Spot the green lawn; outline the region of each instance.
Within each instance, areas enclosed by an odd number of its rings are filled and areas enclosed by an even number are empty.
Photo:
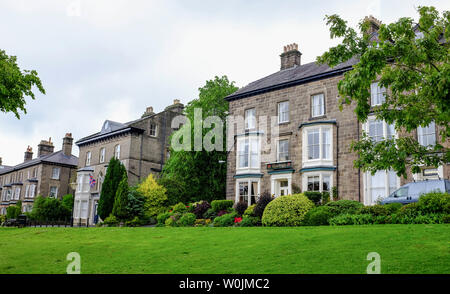
[[[209,227],[195,228],[29,228],[22,229],[12,228],[0,228],[0,273],[65,273],[68,262],[65,258],[69,252],[75,251],[81,254],[81,273],[181,273],[185,274],[204,273],[253,273],[257,274],[278,273],[365,273],[369,263],[366,259],[368,252],[378,252],[381,257],[381,273],[450,273],[450,225],[374,225],[369,226],[319,227],[275,228],[258,227],[254,228],[213,228]]]

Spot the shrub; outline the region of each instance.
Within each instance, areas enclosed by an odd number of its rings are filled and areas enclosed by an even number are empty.
[[[105,175],[101,190],[100,197],[97,210],[99,215],[101,219],[106,219],[112,212],[115,200],[115,196],[120,182],[122,179],[123,175],[126,170],[123,164],[119,160],[114,157],[112,157],[108,164],[108,168]]]
[[[248,204],[246,202],[240,201],[235,204],[234,208],[238,214],[238,215],[242,216],[247,208],[248,208]]]
[[[117,225],[119,222],[115,216],[111,214],[104,220],[103,224],[105,225],[112,226],[117,226]]]
[[[304,194],[307,198],[311,200],[316,206],[321,204],[322,194],[321,192],[311,191],[305,191]]]
[[[214,220],[213,225],[216,227],[220,227],[233,226],[234,224],[235,218],[237,215],[236,211],[232,213],[224,214],[224,215],[216,217]]]
[[[165,221],[172,215],[174,214],[171,212],[165,212],[160,214],[157,217],[157,224],[161,225],[165,224]]]
[[[329,225],[329,220],[333,217],[335,216],[333,212],[333,209],[328,206],[319,206],[313,208],[309,211],[306,214],[303,223],[305,225],[310,226]]]
[[[387,207],[383,205],[378,204],[376,205],[370,206],[366,206],[362,208],[361,209],[361,214],[370,214],[374,216],[380,216],[384,215],[385,216],[390,214],[390,212]]]
[[[128,214],[127,205],[128,205],[129,193],[128,178],[126,173],[125,171],[121,181],[120,182],[116,192],[112,213],[115,216],[120,220],[126,220],[130,218]]]
[[[173,227],[177,226],[177,223],[175,219],[171,217],[167,218],[165,222],[166,227],[167,226],[171,226]]]
[[[375,221],[375,217],[369,214],[354,214],[344,213],[346,214],[341,214],[330,219],[329,221],[330,225],[356,225],[373,224]]]
[[[450,214],[447,214],[443,216],[442,221],[442,222],[448,224],[446,223],[450,223]]]
[[[6,215],[0,215],[0,225],[4,225],[3,224],[6,220]]]
[[[147,214],[151,217],[155,217],[159,214],[165,211],[167,203],[166,189],[161,185],[157,183],[152,174],[150,174],[142,183],[138,185],[137,190],[141,195],[145,197],[145,202],[144,206]]]
[[[214,211],[217,212],[221,211],[222,210],[227,210],[233,207],[233,201],[231,200],[215,200],[211,202],[211,206]]]
[[[351,200],[346,200],[342,199],[344,200],[333,201],[326,204],[326,206],[328,206],[332,209],[334,214],[336,215],[349,213],[350,214],[355,214],[359,212],[362,207],[363,209],[364,205],[363,204],[357,201]]]
[[[293,194],[295,195],[282,196],[278,197],[269,203],[264,211],[262,219],[262,224],[265,226],[297,226],[301,225],[305,215],[310,209],[314,207],[314,203],[310,200],[303,194]]]
[[[62,201],[55,198],[38,196],[34,202],[33,209],[31,215],[32,219],[37,220],[47,220],[51,221],[64,220],[69,219],[72,215],[69,209],[62,205]]]
[[[201,201],[201,202],[194,206],[193,212],[196,216],[196,218],[201,219],[203,216],[211,207],[210,203],[206,201]]]
[[[418,203],[416,202],[417,203],[412,203],[405,205],[401,207],[397,214],[400,218],[406,218],[404,217],[414,218],[420,214],[420,212],[418,208]]]
[[[216,216],[217,218],[217,213],[211,208],[209,209],[203,214],[203,218],[206,219],[211,219],[213,220]]]
[[[422,214],[435,213],[446,213],[446,214],[450,213],[450,194],[446,193],[442,193],[432,192],[419,197],[418,205],[418,209]]]
[[[140,220],[137,216],[135,217],[131,220],[125,222],[125,226],[130,227],[134,227],[141,226],[142,224],[141,218]]]
[[[163,176],[157,180],[158,184],[163,186],[166,190],[167,200],[167,204],[168,206],[172,206],[180,202],[186,203],[190,200],[188,195],[185,190],[185,185],[183,184],[181,179],[173,178],[175,177],[169,177]]]
[[[69,212],[70,210],[70,215],[72,215],[73,211],[74,202],[74,198],[72,194],[67,194],[65,195],[64,195],[61,202],[62,206],[66,208]]]
[[[266,207],[274,198],[266,191],[262,193],[262,194],[259,198],[253,211],[253,214],[257,217],[262,218],[264,211]]]
[[[20,207],[16,205],[11,205],[7,207],[7,211],[6,218],[9,219],[17,219],[17,218],[21,213],[21,207]]]
[[[389,214],[393,214],[399,211],[403,205],[400,203],[389,203],[384,205],[387,210],[388,210]]]
[[[260,220],[258,217],[250,216],[244,216],[239,224],[239,226],[244,227],[250,227],[257,226],[259,224]]]
[[[217,212],[217,216],[219,217],[229,213],[229,211],[225,210],[219,210],[221,211]]]
[[[172,211],[175,213],[182,213],[187,212],[188,208],[182,203],[181,202],[173,206]]]
[[[181,226],[193,226],[196,220],[196,215],[192,213],[187,213],[183,215],[182,216],[178,221],[178,224]]]
[[[250,205],[244,212],[243,217],[250,216],[254,216],[254,209],[256,206],[256,204],[252,204],[254,205]]]
[[[194,223],[194,226],[198,227],[201,226],[207,226],[212,223],[211,219],[196,219]]]
[[[145,206],[144,208],[145,202],[145,198],[142,194],[138,192],[137,187],[130,187],[129,189],[127,207],[126,205],[127,213],[130,217],[131,218],[133,218],[137,216],[139,219],[144,220],[148,219],[151,216],[147,215],[146,216]],[[156,217],[152,216],[153,220]]]
[[[324,205],[330,201],[330,193],[325,191],[326,192],[322,192],[322,199],[321,204]]]

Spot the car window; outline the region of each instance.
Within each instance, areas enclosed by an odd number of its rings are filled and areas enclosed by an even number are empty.
[[[396,192],[396,196],[399,197],[404,197],[408,196],[408,187],[403,187],[399,189]]]
[[[449,193],[450,193],[450,181],[446,180],[445,183],[446,192]]]

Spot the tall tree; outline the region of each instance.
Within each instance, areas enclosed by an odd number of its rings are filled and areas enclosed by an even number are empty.
[[[41,93],[45,94],[45,90],[42,85],[40,78],[35,70],[21,70],[17,64],[17,58],[14,56],[8,56],[5,51],[0,50],[0,111],[5,112],[13,112],[18,119],[20,119],[19,111],[26,113],[25,103],[26,105],[25,96],[28,96],[35,100],[35,96],[32,90],[32,86],[36,86]]]
[[[116,192],[115,199],[113,207],[112,214],[117,217],[117,219],[121,220],[125,220],[129,218],[127,207],[128,206],[129,190],[128,181],[128,177],[126,172],[124,172],[122,176],[122,179],[119,184]]]
[[[178,191],[184,191],[185,195],[174,195],[168,194],[169,202],[174,203],[181,201],[185,203],[189,201],[221,199],[225,197],[226,169],[226,164],[222,164],[227,160],[226,143],[226,128],[225,123],[228,112],[228,102],[223,99],[238,89],[226,76],[216,77],[212,80],[208,80],[204,86],[199,89],[199,98],[189,102],[185,109],[185,114],[190,123],[185,125],[177,132],[172,135],[178,136],[180,132],[191,133],[190,149],[186,150],[176,151],[171,149],[171,155],[163,170],[161,183],[168,183],[170,180],[178,182],[182,187],[178,187]],[[213,122],[209,126],[204,124],[202,129],[195,129],[194,122],[196,115],[201,108],[200,123],[206,123],[208,117],[214,116],[218,117],[223,124],[223,131],[222,138],[212,138],[208,137],[208,133],[218,126]],[[201,149],[195,148],[195,137],[199,138],[199,136],[206,140],[215,143],[222,139],[223,151]]]
[[[317,62],[335,66],[356,56],[360,60],[344,77],[337,85],[342,105],[356,103],[355,111],[359,121],[365,122],[372,113],[379,119],[395,125],[396,131],[410,134],[396,139],[389,139],[379,142],[374,142],[365,133],[362,139],[352,144],[352,150],[358,153],[359,159],[355,161],[355,167],[374,173],[378,170],[394,170],[400,175],[407,176],[407,169],[410,165],[412,173],[420,172],[420,165],[436,167],[450,162],[449,140],[450,132],[450,64],[449,60],[450,12],[444,11],[441,16],[434,7],[419,7],[417,10],[420,16],[417,24],[412,18],[404,17],[391,24],[381,24],[378,31],[378,40],[373,40],[369,33],[370,23],[368,18],[359,23],[359,34],[337,15],[326,16],[327,23],[330,27],[330,38],[341,38],[342,42],[317,58]],[[411,133],[419,127],[425,127],[433,122],[437,126],[441,140],[434,147],[420,145]],[[370,84],[378,80],[380,86],[387,89],[384,105],[374,107],[370,106]]]
[[[116,192],[121,181],[124,173],[126,173],[126,170],[122,163],[117,159],[113,157],[109,162],[107,170],[104,181],[102,187],[99,201],[98,206],[98,214],[103,220],[111,214],[114,206]]]

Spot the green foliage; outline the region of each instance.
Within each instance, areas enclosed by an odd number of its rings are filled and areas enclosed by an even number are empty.
[[[442,222],[447,224],[450,223],[450,214],[447,214],[443,216],[442,221]]]
[[[7,207],[7,211],[6,218],[9,219],[17,219],[17,218],[21,213],[21,207],[20,207],[16,205],[11,205]]]
[[[330,200],[330,193],[326,191],[322,192],[314,191],[308,191],[304,192],[304,195],[308,197],[316,206],[319,205],[328,203]]]
[[[158,178],[157,182],[165,188],[166,188],[167,201],[167,205],[171,206],[176,204],[180,202],[185,203],[187,203],[192,199],[188,198],[189,194],[185,191],[186,187],[180,180],[171,177],[165,176],[163,177]]]
[[[165,224],[166,226],[170,226],[174,227],[178,226],[178,222],[182,215],[181,213],[173,213],[166,219]]]
[[[326,206],[330,207],[335,215],[347,213],[351,214],[355,214],[359,212],[364,206],[363,204],[357,201],[352,200],[348,200],[342,199],[343,200],[334,201],[327,203]]]
[[[420,214],[420,212],[418,208],[418,204],[416,203],[411,203],[403,206],[402,207],[397,214],[400,217],[412,217],[414,218]]]
[[[157,183],[152,174],[150,174],[142,183],[138,185],[137,190],[141,195],[145,197],[145,206],[146,214],[152,217],[155,217],[166,210],[167,200],[166,189],[161,185]]]
[[[72,215],[74,203],[74,198],[72,194],[65,194],[62,199],[62,203],[61,203],[63,207],[67,209],[70,213]]]
[[[212,220],[210,219],[196,219],[194,225],[196,227],[209,226],[212,222]]]
[[[125,226],[130,227],[135,227],[142,226],[143,224],[142,220],[138,217],[137,216],[135,217],[131,220],[129,220],[125,222]]]
[[[184,111],[188,121],[183,127],[172,135],[172,139],[176,140],[180,138],[182,134],[191,136],[190,144],[184,136],[183,141],[186,145],[188,150],[170,150],[171,156],[165,164],[162,175],[163,181],[167,178],[180,184],[177,189],[180,194],[172,194],[174,199],[172,203],[181,202],[187,203],[193,201],[205,200],[209,202],[213,200],[225,198],[226,172],[226,164],[220,163],[227,160],[226,143],[226,126],[223,127],[222,134],[222,138],[211,137],[211,131],[218,127],[213,122],[210,128],[203,128],[198,132],[194,133],[194,115],[195,109],[202,109],[202,121],[208,117],[213,116],[219,117],[223,123],[228,115],[228,103],[224,98],[239,89],[225,76],[222,77],[216,77],[212,80],[207,81],[205,85],[199,89],[199,98],[195,99],[188,103]],[[221,145],[223,151],[207,151],[202,149],[201,151],[194,150],[194,135],[202,136],[204,141],[210,141],[218,146]]]
[[[116,193],[119,185],[126,170],[123,164],[117,159],[113,157],[110,159],[101,191],[97,211],[101,219],[105,219],[107,217],[112,213],[114,205]]]
[[[317,206],[308,211],[305,215],[305,217],[303,221],[303,224],[308,226],[312,226],[329,225],[329,220],[335,216],[334,210],[331,207],[327,206]]]
[[[374,216],[373,216],[369,214],[351,214],[345,213],[334,217],[329,220],[330,225],[356,225],[373,224],[374,222]]]
[[[128,220],[130,217],[127,210],[129,195],[128,178],[126,173],[124,173],[124,174],[116,192],[115,199],[115,200],[112,213],[117,219],[122,220]]]
[[[211,206],[213,210],[213,211],[218,212],[222,210],[227,210],[232,208],[233,206],[233,201],[231,200],[215,200],[211,202]]]
[[[397,212],[399,211],[397,210],[400,210],[403,205],[400,203],[389,203],[384,205],[389,212],[389,214],[393,214]]]
[[[172,207],[172,211],[175,213],[183,213],[188,211],[188,209],[185,204],[184,204],[180,202],[180,203],[177,204]]]
[[[6,220],[7,219],[6,215],[0,215],[0,225],[4,225],[3,224]]]
[[[310,209],[314,207],[314,203],[310,200],[303,194],[293,194],[295,195],[281,196],[276,198],[267,205],[264,211],[262,218],[262,224],[265,226],[297,226],[301,225],[305,215]]]
[[[181,216],[181,217],[178,221],[178,225],[181,226],[193,226],[195,222],[196,218],[196,215],[192,213],[186,213]]]
[[[32,86],[36,86],[41,93],[45,95],[45,90],[42,85],[40,78],[35,70],[26,70],[22,71],[17,64],[17,58],[14,56],[8,56],[5,51],[0,50],[0,111],[5,112],[11,112],[15,114],[16,118],[20,119],[19,111],[21,110],[26,114],[25,106],[26,102],[25,97],[28,96],[35,100],[35,96],[32,90]]]
[[[204,213],[203,218],[208,219],[212,219],[213,221],[216,216],[217,218],[217,212],[213,209],[211,208],[209,209]]]
[[[160,214],[157,217],[157,224],[160,225],[166,224],[165,223],[165,222],[172,214],[173,216],[173,212],[164,212]]]
[[[335,201],[339,200],[338,190],[336,186],[333,186],[331,190],[331,198]]]
[[[239,224],[240,227],[249,227],[258,226],[260,222],[260,218],[252,216],[244,216],[242,220]]]
[[[128,197],[128,201],[126,209],[127,209],[127,213],[130,217],[131,218],[137,217],[141,219],[145,218],[145,197],[138,192],[136,187],[130,187],[129,190]]]
[[[214,227],[223,227],[232,226],[234,225],[235,217],[237,217],[238,216],[236,212],[234,212],[232,213],[224,214],[224,215],[216,217],[213,222]]]
[[[241,202],[237,202],[234,206],[234,210],[235,209],[239,216],[242,216],[245,212],[248,207],[248,203],[247,202],[239,201]]]
[[[418,206],[419,211],[423,214],[434,213],[441,213],[450,214],[450,194],[446,193],[433,192],[423,195],[419,197]]]
[[[385,216],[390,214],[390,213],[389,209],[384,205],[380,205],[378,204],[376,205],[370,206],[366,206],[361,209],[361,214],[370,214],[374,216],[378,216],[383,215]]]
[[[30,215],[31,219],[43,221],[50,221],[65,220],[70,219],[72,215],[72,211],[67,208],[62,202],[61,200],[55,198],[38,196],[34,202],[33,209]]]
[[[115,216],[111,214],[112,215],[110,215],[106,218],[104,219],[103,224],[109,226],[117,226],[119,222],[119,221]]]
[[[243,215],[243,217],[255,216],[254,213],[254,209],[256,206],[256,204],[253,204],[249,206],[245,211]]]
[[[351,71],[346,72],[338,84],[341,105],[357,102],[355,111],[359,121],[364,122],[372,112],[378,119],[394,125],[397,131],[412,132],[420,126],[427,126],[433,121],[440,131],[441,143],[446,141],[450,135],[450,109],[448,100],[450,85],[450,57],[448,40],[450,35],[450,12],[444,11],[441,16],[434,7],[418,7],[419,18],[418,25],[410,17],[403,17],[391,24],[381,24],[378,33],[378,44],[371,40],[368,33],[369,21],[362,21],[359,25],[359,34],[337,15],[326,16],[327,23],[330,27],[331,38],[340,38],[342,42],[316,59],[320,63],[326,63],[332,67],[356,57],[360,60]],[[437,166],[450,163],[450,149],[439,143],[432,148],[422,147],[414,137],[408,136],[376,142],[364,134],[361,140],[352,144],[351,149],[358,153],[358,158],[354,163],[355,167],[374,173],[378,170],[395,170],[398,175],[407,176],[407,166],[411,166],[413,174],[420,171],[420,166]],[[377,80],[387,91],[384,104],[376,107],[370,106],[370,84]],[[416,37],[416,28],[422,36]]]

